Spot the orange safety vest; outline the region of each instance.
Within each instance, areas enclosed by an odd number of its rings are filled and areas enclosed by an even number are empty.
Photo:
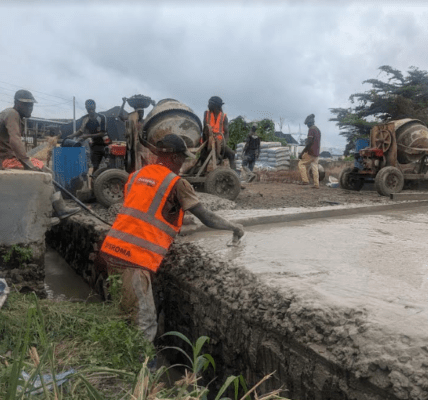
[[[126,261],[126,265],[140,267],[156,272],[182,225],[184,213],[180,208],[179,217],[176,224],[172,224],[163,217],[162,212],[169,194],[180,177],[164,166],[156,164],[146,166],[131,175],[125,187],[125,196],[124,203],[112,227],[106,237],[101,248],[101,252],[120,260]]]
[[[213,128],[212,129],[212,130],[218,140],[223,140],[224,138],[224,120],[227,115],[225,114],[227,113],[220,112],[218,115],[216,120],[215,117],[214,113],[208,110],[206,111],[205,112],[205,123]]]

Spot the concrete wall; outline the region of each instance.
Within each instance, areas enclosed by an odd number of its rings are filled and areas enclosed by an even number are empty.
[[[274,376],[262,386],[262,392],[281,387],[285,390],[281,395],[297,400],[338,400],[425,399],[410,393],[424,393],[418,388],[413,387],[404,379],[402,385],[388,369],[376,368],[371,369],[353,366],[359,350],[353,347],[347,332],[360,331],[359,314],[329,316],[329,322],[321,321],[316,312],[266,287],[252,274],[212,257],[205,251],[179,238],[179,242],[173,245],[153,284],[160,314],[159,334],[169,331],[180,331],[194,342],[203,334],[211,338],[209,346],[204,351],[213,355],[217,365],[216,373],[219,377],[210,387],[221,386],[227,376],[243,374],[249,385],[255,384],[268,373],[275,372]],[[76,215],[54,228],[47,236],[48,244],[56,249],[86,281],[103,293],[103,265],[97,263],[97,254],[108,227],[90,216]],[[168,344],[184,345],[179,339],[168,337]]]
[[[34,291],[43,298],[44,294],[44,277],[45,233],[50,226],[50,220],[52,211],[51,198],[53,191],[50,174],[18,170],[1,170],[0,176],[0,278],[5,278],[9,286],[13,286],[20,291]],[[30,258],[24,261],[21,256],[25,253],[25,249],[29,249],[31,253]]]

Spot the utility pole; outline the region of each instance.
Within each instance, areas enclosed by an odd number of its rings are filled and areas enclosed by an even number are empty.
[[[75,96],[73,96],[73,133],[76,132],[76,126],[75,111]]]

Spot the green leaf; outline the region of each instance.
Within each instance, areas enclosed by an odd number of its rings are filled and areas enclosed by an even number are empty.
[[[228,377],[223,385],[220,389],[215,398],[215,400],[219,400],[220,399],[222,395],[233,382],[238,381],[239,383],[238,377],[232,375]],[[237,391],[236,387],[236,383],[235,386],[235,392]]]

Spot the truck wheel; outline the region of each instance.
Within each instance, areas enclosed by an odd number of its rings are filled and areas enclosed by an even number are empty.
[[[209,173],[206,178],[205,185],[205,192],[211,194],[215,195],[219,197],[228,199],[233,201],[239,195],[241,187],[240,181],[237,175],[233,170],[227,168],[219,167]]]
[[[377,191],[380,195],[387,196],[393,193],[399,193],[403,189],[404,183],[404,177],[401,171],[395,167],[389,166],[381,169],[378,173],[375,178],[375,187]]]
[[[96,198],[99,203],[106,207],[110,207],[112,205],[123,201],[124,195],[124,187],[128,179],[128,174],[126,171],[117,169],[109,169],[99,174],[94,183],[94,194]]]
[[[342,170],[339,176],[339,184],[342,189],[357,191],[361,190],[364,184],[364,179],[355,178],[351,173],[353,169],[349,167],[347,167]]]
[[[319,182],[322,182],[324,180],[325,176],[325,171],[322,165],[320,164],[318,164],[319,180]],[[313,180],[313,176],[312,169],[311,167],[309,170],[309,175],[312,180]]]

